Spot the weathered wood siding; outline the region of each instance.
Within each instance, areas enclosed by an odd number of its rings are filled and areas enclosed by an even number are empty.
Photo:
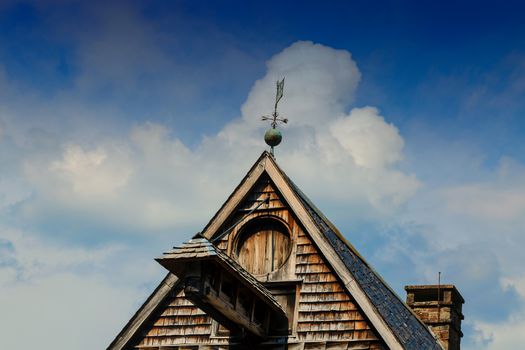
[[[184,292],[180,290],[169,297],[169,298],[155,318],[149,329],[145,333],[136,348],[155,348],[167,346],[190,344],[196,345],[209,343],[209,339],[211,332],[211,326],[212,322],[211,318],[184,297]]]
[[[301,230],[297,242],[296,274],[298,278],[303,280],[300,289],[300,297],[298,303],[297,332],[299,341],[312,342],[340,342],[338,346],[345,349],[357,340],[361,349],[368,349],[367,343],[370,349],[381,349],[381,342],[369,323],[360,311],[352,297],[344,291],[343,287],[331,270],[325,263],[307,236]]]
[[[294,314],[289,316],[293,321],[290,325],[291,330],[287,345],[289,349],[362,349],[387,349],[385,345],[357,305],[352,296],[346,292],[342,284],[298,223],[269,180],[263,178],[251,192],[233,216],[227,222],[222,229],[224,230],[240,221],[217,245],[231,256],[237,258],[236,246],[239,233],[244,224],[255,218],[272,216],[284,222],[289,229],[290,239],[289,257],[284,257],[285,252],[280,252],[279,259],[286,260],[280,269],[256,277],[263,282],[282,281],[296,281],[295,298],[295,303]],[[210,317],[186,300],[181,291],[172,296],[162,309],[157,314],[135,347],[145,349],[227,349],[230,345],[230,338],[223,336],[219,337],[212,328],[216,327]],[[270,196],[269,204],[264,204],[256,211],[247,215],[260,201]],[[262,344],[261,349],[279,349],[283,345]]]

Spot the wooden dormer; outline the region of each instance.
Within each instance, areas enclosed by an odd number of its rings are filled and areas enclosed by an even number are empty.
[[[221,323],[240,336],[252,337],[251,342],[264,339],[272,335],[280,335],[280,331],[288,322],[286,312],[277,301],[269,290],[267,289],[239,264],[205,238],[195,238],[166,253],[156,260],[180,279],[184,287],[185,296],[197,306]]]

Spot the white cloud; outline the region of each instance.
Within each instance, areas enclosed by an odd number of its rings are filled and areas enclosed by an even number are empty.
[[[117,254],[122,249],[116,246],[109,246],[97,249],[91,249],[79,247],[71,247],[49,243],[47,243],[30,232],[25,232],[1,226],[0,229],[0,239],[4,248],[2,251],[2,259],[6,260],[0,265],[5,269],[0,269],[1,273],[7,273],[14,278],[10,280],[4,277],[0,286],[7,287],[20,283],[24,283],[41,279],[45,279],[50,275],[63,272],[70,272],[78,268],[86,266],[93,270],[101,266],[115,254]],[[13,270],[17,274],[11,274]]]
[[[447,246],[454,245],[471,241],[492,241],[494,245],[488,247],[497,248],[513,239],[517,242],[522,240],[521,228],[525,226],[525,202],[523,198],[525,194],[525,168],[515,161],[504,156],[499,165],[494,169],[479,167],[475,170],[477,178],[484,177],[484,181],[465,181],[437,186],[422,193],[414,201],[411,216],[421,221],[435,224],[439,229],[441,235],[433,240],[431,236],[427,237],[434,242],[439,247],[439,240]],[[504,253],[499,249],[494,251]],[[502,257],[509,253],[508,250]],[[504,236],[505,241],[501,241]]]
[[[308,41],[301,41],[293,44],[276,55],[267,63],[268,70],[264,78],[257,81],[250,92],[247,100],[242,107],[243,118],[248,122],[254,123],[260,123],[258,119],[261,115],[271,113],[275,97],[275,82],[285,77],[285,98],[281,101],[280,113],[292,120],[290,125],[299,126],[318,126],[337,117],[353,101],[355,90],[360,80],[361,75],[349,52],[345,50],[337,50],[320,44],[316,44]]]
[[[61,154],[51,154],[50,160],[28,159],[25,163],[26,176],[35,188],[36,198],[24,204],[24,213],[27,219],[59,215],[60,211],[72,212],[125,230],[133,227],[135,231],[172,230],[190,225],[204,225],[260,153],[265,147],[262,138],[266,125],[260,121],[260,115],[270,112],[273,103],[276,79],[286,76],[285,95],[280,108],[282,114],[290,119],[290,125],[283,128],[284,142],[276,150],[279,162],[307,192],[324,197],[331,196],[357,208],[365,203],[368,210],[354,211],[353,216],[381,217],[396,212],[417,190],[419,183],[415,176],[406,174],[394,167],[402,158],[403,140],[396,127],[386,122],[374,107],[353,108],[348,115],[344,110],[352,100],[361,75],[348,51],[334,49],[310,42],[297,42],[276,55],[269,61],[267,74],[255,83],[242,109],[242,116],[226,125],[217,135],[205,138],[197,147],[189,149],[165,126],[153,123],[136,124],[128,135],[118,140],[102,139],[93,146],[68,142],[62,149]],[[324,184],[322,192],[318,192],[320,182]]]
[[[507,186],[504,188],[499,188],[490,184],[469,184],[462,186],[446,189],[443,194],[444,200],[447,205],[447,210],[455,215],[462,215],[476,219],[486,220],[490,220],[494,222],[521,220],[525,217],[525,184],[521,184],[519,186]]]
[[[525,334],[522,329],[525,329],[525,313],[512,315],[508,320],[501,322],[475,322],[474,327],[476,335],[472,345],[466,346],[466,350],[482,349],[499,350],[513,349],[525,342]]]
[[[55,346],[66,349],[82,349],[105,348],[119,329],[133,312],[138,302],[145,297],[145,292],[140,285],[146,280],[158,277],[158,272],[143,264],[137,256],[129,261],[123,259],[130,251],[121,246],[106,246],[99,248],[72,247],[49,242],[38,238],[30,232],[23,232],[1,226],[0,231],[0,306],[1,311],[0,326],[3,330],[0,347],[18,349],[22,340],[25,348],[51,348]],[[56,334],[61,334],[60,345],[56,343]],[[20,339],[30,329],[31,336]]]
[[[101,196],[114,195],[116,191],[126,185],[128,179],[131,174],[131,169],[126,164],[127,160],[119,162],[114,161],[123,159],[121,152],[117,152],[111,158],[106,149],[100,148],[90,151],[86,151],[77,145],[71,145],[65,147],[63,158],[51,163],[49,170],[61,178],[64,183],[69,183],[71,187],[71,191],[76,194],[82,196]]]
[[[384,118],[380,116],[378,110],[372,107],[353,108],[348,116],[339,118],[330,124],[330,131],[345,150],[350,153],[356,164],[361,167],[370,168],[384,167],[402,160],[402,150],[404,143],[397,129],[394,125],[385,123]]]
[[[525,194],[525,170],[523,165],[507,157],[502,157],[500,164],[493,168],[480,163],[460,178],[449,179],[445,178],[435,183],[426,183],[424,188],[410,202],[408,210],[402,215],[402,219],[417,226],[411,233],[408,229],[402,236],[385,237],[387,246],[395,248],[393,261],[410,261],[409,266],[417,270],[417,275],[424,276],[423,282],[431,283],[435,281],[437,271],[442,271],[445,281],[456,284],[465,297],[465,324],[469,329],[463,342],[465,349],[497,349],[512,348],[523,342],[522,329],[525,318],[525,274],[522,267],[525,263],[522,248],[525,244],[523,229],[525,225],[525,203],[522,199]],[[455,171],[467,171],[454,164],[440,162],[434,165],[437,176]]]

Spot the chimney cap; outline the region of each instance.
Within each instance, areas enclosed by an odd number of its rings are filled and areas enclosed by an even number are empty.
[[[451,290],[453,294],[453,297],[458,299],[462,303],[466,302],[456,287],[452,284],[444,284],[440,285],[434,284],[436,285],[408,285],[404,287],[404,288],[407,293],[428,292],[432,291],[436,291],[439,289],[438,288],[443,291],[447,290]]]

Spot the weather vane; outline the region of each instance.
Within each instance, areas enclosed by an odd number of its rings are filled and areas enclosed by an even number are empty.
[[[277,112],[278,102],[282,99],[284,92],[284,83],[285,77],[281,81],[277,81],[277,89],[275,102],[274,109],[272,115],[262,117],[262,121],[271,120],[271,128],[267,130],[264,136],[264,141],[271,147],[271,151],[272,157],[274,154],[274,147],[280,144],[282,139],[282,135],[280,131],[276,128],[279,122],[286,124],[289,120],[285,118],[279,118],[279,113]]]

